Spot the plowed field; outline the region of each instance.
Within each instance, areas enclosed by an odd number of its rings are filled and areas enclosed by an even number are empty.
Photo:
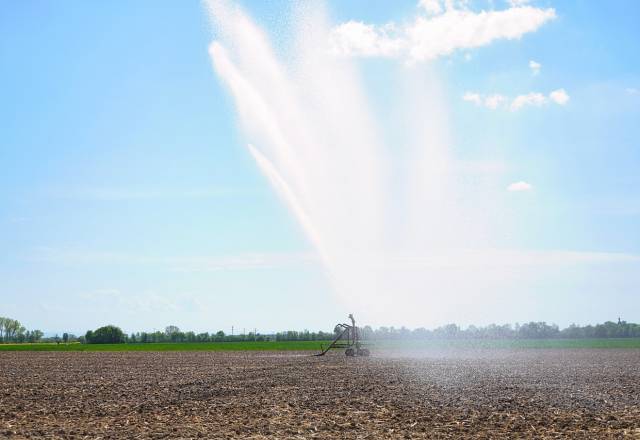
[[[118,353],[12,352],[0,353],[0,438],[220,438],[282,439],[483,438],[640,438],[640,350],[485,350],[458,352],[389,353],[368,358],[346,358],[340,354],[315,358],[304,352],[122,352]]]

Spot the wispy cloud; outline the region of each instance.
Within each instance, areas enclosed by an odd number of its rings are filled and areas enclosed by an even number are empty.
[[[56,198],[98,201],[111,201],[115,202],[119,201],[140,200],[183,199],[199,199],[221,197],[250,193],[246,190],[233,188],[209,188],[187,189],[138,188],[132,187],[75,187],[73,188],[61,188],[49,189],[45,192],[48,196]]]
[[[33,253],[30,259],[32,261],[69,265],[156,265],[178,271],[201,272],[224,270],[237,270],[279,267],[293,265],[320,263],[318,257],[312,253],[253,253],[229,256],[203,256],[159,257],[122,253],[40,248]],[[359,257],[373,265],[379,264],[410,268],[419,265],[434,267],[445,265],[460,267],[482,265],[498,266],[503,265],[537,265],[583,263],[626,262],[640,263],[640,256],[626,253],[558,250],[540,251],[520,249],[477,248],[479,249],[454,249],[412,254],[388,252],[383,255],[360,255]],[[120,292],[115,289],[103,289],[85,297],[120,296]],[[517,182],[509,186],[516,187],[515,191],[526,191],[532,188],[530,184],[523,182]]]
[[[513,112],[527,106],[535,106],[539,107],[547,103],[547,98],[540,93],[534,92],[530,92],[530,93],[519,95],[515,97],[511,103],[510,108]]]
[[[119,265],[134,266],[138,265],[155,266],[160,266],[169,270],[180,272],[203,272],[233,270],[244,270],[279,267],[309,263],[315,261],[315,256],[310,253],[249,253],[219,256],[164,256],[137,254],[122,252],[102,251],[78,249],[66,249],[46,247],[40,247],[31,252],[27,259],[33,262],[40,262],[73,266],[84,265]]]
[[[161,294],[153,292],[138,292],[124,293],[120,289],[110,288],[105,289],[97,289],[82,292],[76,295],[76,302],[85,305],[91,305],[96,308],[107,307],[112,310],[120,310],[130,314],[157,312],[183,312],[189,310],[195,310],[203,308],[202,302],[197,296],[186,293],[165,293]]]
[[[544,9],[527,6],[522,1],[513,3],[509,9],[475,12],[468,9],[465,1],[441,0],[421,0],[418,4],[418,13],[412,22],[400,25],[389,23],[379,26],[356,21],[350,21],[342,24],[333,29],[330,39],[331,52],[342,56],[384,57],[397,57],[404,58],[411,63],[430,60],[453,53],[458,50],[466,50],[485,46],[499,39],[513,40],[521,38],[524,34],[536,31],[540,26],[557,17],[553,8]]]
[[[463,100],[469,102],[473,103],[478,106],[483,105],[483,99],[481,95],[475,92],[466,92],[463,96]]]
[[[508,185],[507,190],[511,192],[518,192],[529,191],[533,189],[532,185],[524,181],[517,181],[519,182],[510,183],[512,184]]]
[[[550,250],[546,251],[507,249],[485,248],[483,249],[454,249],[447,252],[424,255],[408,255],[396,256],[385,260],[385,264],[396,265],[402,267],[425,268],[438,269],[460,267],[468,268],[489,267],[524,267],[557,266],[583,264],[624,263],[640,264],[640,256],[633,254],[606,252],[573,251],[567,250]]]
[[[551,102],[558,105],[563,106],[567,104],[570,98],[566,90],[561,88],[553,91],[547,95],[537,92],[532,92],[518,95],[513,98],[499,94],[484,95],[476,92],[466,92],[462,98],[464,101],[472,103],[479,107],[484,107],[491,110],[506,109],[513,111],[517,111],[528,106],[539,107],[543,107]]]
[[[481,160],[473,160],[457,161],[457,170],[464,174],[492,175],[503,174],[509,169],[509,164],[503,160],[495,159],[485,159]]]
[[[6,219],[7,222],[13,224],[20,224],[25,223],[31,220],[29,217],[11,216]]]
[[[499,94],[494,94],[486,96],[480,94],[475,92],[466,92],[463,96],[463,100],[474,104],[477,106],[483,106],[490,109],[496,109],[501,106],[509,100],[506,96]]]
[[[541,64],[533,60],[530,60],[529,63],[529,68],[530,68],[533,75],[536,76],[539,74],[542,66]]]
[[[559,89],[550,93],[549,96],[550,99],[557,104],[561,105],[565,105],[569,100],[569,96],[564,89]]]
[[[496,109],[502,105],[507,99],[505,96],[498,94],[488,95],[484,100],[484,104],[487,108],[492,109]]]

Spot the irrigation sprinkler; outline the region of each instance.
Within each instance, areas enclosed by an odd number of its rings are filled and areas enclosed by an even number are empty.
[[[363,343],[360,338],[360,332],[355,323],[355,319],[351,313],[348,317],[351,322],[351,325],[344,323],[337,324],[336,328],[340,328],[341,330],[332,342],[325,349],[321,344],[321,352],[314,356],[323,356],[330,350],[334,348],[345,348],[345,355],[349,357],[360,356],[366,357],[370,355],[369,349],[365,348]]]

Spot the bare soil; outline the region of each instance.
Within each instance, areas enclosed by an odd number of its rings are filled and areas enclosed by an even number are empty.
[[[187,438],[312,439],[507,438],[640,438],[640,350],[574,350],[489,350],[485,351],[379,355],[368,358],[347,358],[340,354],[312,358],[309,353],[221,352],[162,352],[76,353],[0,352],[0,438]]]

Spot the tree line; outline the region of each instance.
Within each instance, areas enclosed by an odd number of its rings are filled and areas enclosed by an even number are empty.
[[[38,342],[42,340],[44,333],[39,330],[27,330],[19,321],[10,318],[0,317],[0,342],[13,343]]]
[[[365,339],[378,340],[411,339],[415,340],[436,339],[539,339],[612,338],[640,338],[640,324],[630,323],[619,319],[618,322],[607,321],[601,324],[581,326],[574,324],[560,330],[558,325],[544,322],[531,322],[520,324],[490,324],[486,326],[469,326],[464,328],[455,324],[450,324],[431,329],[419,328],[413,329],[389,327],[380,327],[376,329],[366,326],[360,328],[361,337]],[[163,331],[126,333],[116,326],[110,325],[87,331],[85,335],[77,338],[68,332],[45,339],[41,330],[28,330],[18,321],[10,318],[0,317],[0,342],[9,343],[60,342],[103,343],[162,343],[173,342],[180,343],[203,342],[280,341],[323,341],[332,339],[341,329],[337,326],[333,332],[321,331],[286,331],[269,334],[262,334],[255,332],[237,335],[230,335],[221,330],[214,333],[203,332],[183,331],[173,325],[167,326]]]
[[[617,323],[609,321],[602,324],[581,326],[573,324],[563,329],[556,325],[543,322],[533,322],[511,325],[512,324],[461,327],[455,324],[450,324],[432,329],[418,328],[411,330],[406,328],[382,327],[374,329],[370,326],[360,327],[361,338],[373,340],[391,340],[466,339],[556,339],[595,338],[623,338],[640,337],[640,325],[619,320]],[[337,326],[333,332],[288,331],[265,335],[251,332],[239,335],[228,335],[221,331],[214,333],[197,333],[190,331],[184,332],[174,325],[165,327],[165,331],[131,333],[129,336],[117,327],[107,326],[88,333],[79,341],[89,343],[140,343],[177,342],[181,343],[200,342],[280,341],[324,341],[332,339],[342,330]]]
[[[493,323],[486,326],[471,326],[463,328],[455,324],[449,324],[431,330],[423,328],[410,330],[406,328],[382,327],[376,329],[366,326],[362,328],[362,336],[367,339],[387,340],[392,339],[523,339],[564,339],[587,338],[629,338],[640,337],[640,324],[630,323],[618,319],[618,322],[607,321],[601,324],[581,326],[574,324],[561,330],[558,325],[544,322],[534,322],[498,325]]]
[[[171,325],[166,327],[164,331],[125,333],[118,327],[108,325],[95,330],[89,330],[84,336],[79,338],[80,342],[93,343],[177,343],[210,342],[279,341],[322,341],[331,339],[335,336],[333,332],[288,331],[265,335],[255,332],[244,333],[239,335],[230,335],[221,330],[214,333],[203,332],[197,333],[190,331],[181,331],[177,326]]]

